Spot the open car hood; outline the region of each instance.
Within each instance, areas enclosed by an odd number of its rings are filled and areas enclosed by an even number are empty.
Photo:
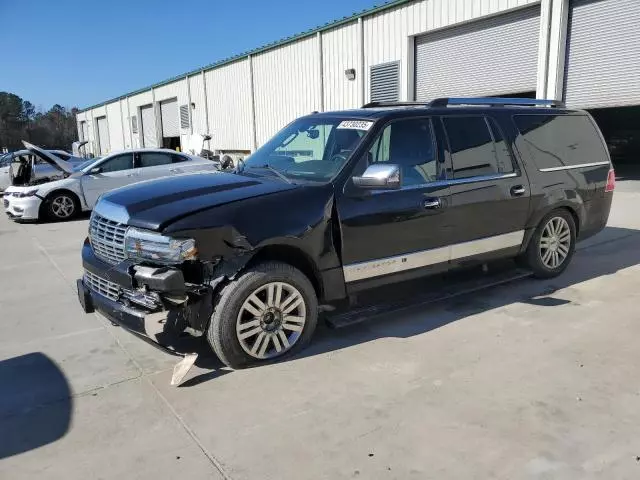
[[[65,173],[70,174],[74,173],[72,164],[66,161],[61,159],[50,153],[30,143],[23,141],[24,146],[31,152],[59,170]]]

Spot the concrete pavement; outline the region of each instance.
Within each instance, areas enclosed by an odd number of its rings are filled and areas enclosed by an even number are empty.
[[[79,250],[87,228],[86,220],[60,224],[19,225],[0,217],[0,392],[0,478],[84,478],[379,479],[549,479],[634,479],[640,477],[640,366],[637,341],[640,336],[640,215],[640,185],[630,180],[617,191],[608,229],[582,244],[566,274],[551,281],[522,280],[423,308],[404,311],[340,330],[320,329],[312,347],[295,359],[264,367],[234,372],[222,369],[214,358],[203,358],[178,389],[168,385],[175,360],[95,315],[84,315],[77,304],[74,282],[81,273]]]

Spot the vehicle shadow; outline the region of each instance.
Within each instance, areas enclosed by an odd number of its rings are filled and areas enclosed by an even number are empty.
[[[309,347],[299,354],[282,360],[286,362],[348,348],[382,338],[407,338],[425,333],[473,315],[516,303],[521,303],[551,308],[569,303],[570,301],[553,296],[557,291],[592,279],[608,275],[640,263],[640,230],[611,227],[607,227],[598,236],[591,239],[585,244],[580,244],[572,263],[562,275],[554,279],[540,281],[521,274],[519,279],[496,285],[491,279],[491,274],[485,274],[480,269],[466,271],[399,284],[370,291],[357,308],[367,311],[368,307],[376,305],[375,299],[386,298],[400,307],[382,314],[372,315],[363,322],[335,329],[320,320],[314,339]],[[197,366],[214,370],[186,380],[181,386],[190,387],[212,380],[231,372],[212,354],[203,338]],[[468,285],[470,280],[477,281],[481,285],[485,276],[487,286],[468,293],[463,289],[457,296],[456,285]],[[435,299],[416,304],[415,299],[419,293],[427,290],[436,290]],[[499,268],[516,270],[515,262],[501,262]],[[441,301],[437,299],[437,290],[442,289]]]
[[[0,361],[0,383],[1,387],[0,402],[0,459],[27,452],[57,441],[67,433],[71,424],[73,403],[70,387],[62,371],[50,358],[38,351],[24,355]]]
[[[557,291],[589,280],[613,274],[620,270],[640,264],[640,230],[608,227],[585,245],[579,245],[571,265],[561,276],[548,280],[540,280],[529,277],[523,277],[501,285],[491,285],[486,288],[422,305],[412,304],[411,299],[417,290],[430,288],[432,281],[427,279],[414,282],[410,285],[397,285],[397,289],[404,291],[407,299],[405,307],[371,318],[364,323],[348,326],[336,330],[320,328],[313,344],[296,358],[302,358],[350,347],[359,344],[386,337],[406,338],[425,333],[470,316],[516,303],[522,303],[550,308],[571,302],[554,296]],[[373,298],[381,298],[385,291],[370,292]],[[479,272],[465,272],[461,275],[468,275],[483,276]],[[429,313],[438,311],[433,316]]]

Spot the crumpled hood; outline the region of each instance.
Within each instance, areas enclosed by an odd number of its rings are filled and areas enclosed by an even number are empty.
[[[142,182],[114,190],[103,195],[94,210],[98,214],[110,219],[133,226],[159,231],[171,223],[192,214],[232,202],[296,188],[296,186],[284,183],[276,179],[250,177],[222,172],[201,172],[170,177]]]

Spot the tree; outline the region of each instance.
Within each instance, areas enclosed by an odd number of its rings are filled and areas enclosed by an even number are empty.
[[[78,111],[75,107],[70,110],[56,103],[48,112],[38,111],[31,102],[22,100],[19,96],[6,92],[0,92],[0,148],[6,148],[13,150],[22,148],[22,140],[26,140],[45,148],[70,149],[72,142],[77,140],[76,116]]]

